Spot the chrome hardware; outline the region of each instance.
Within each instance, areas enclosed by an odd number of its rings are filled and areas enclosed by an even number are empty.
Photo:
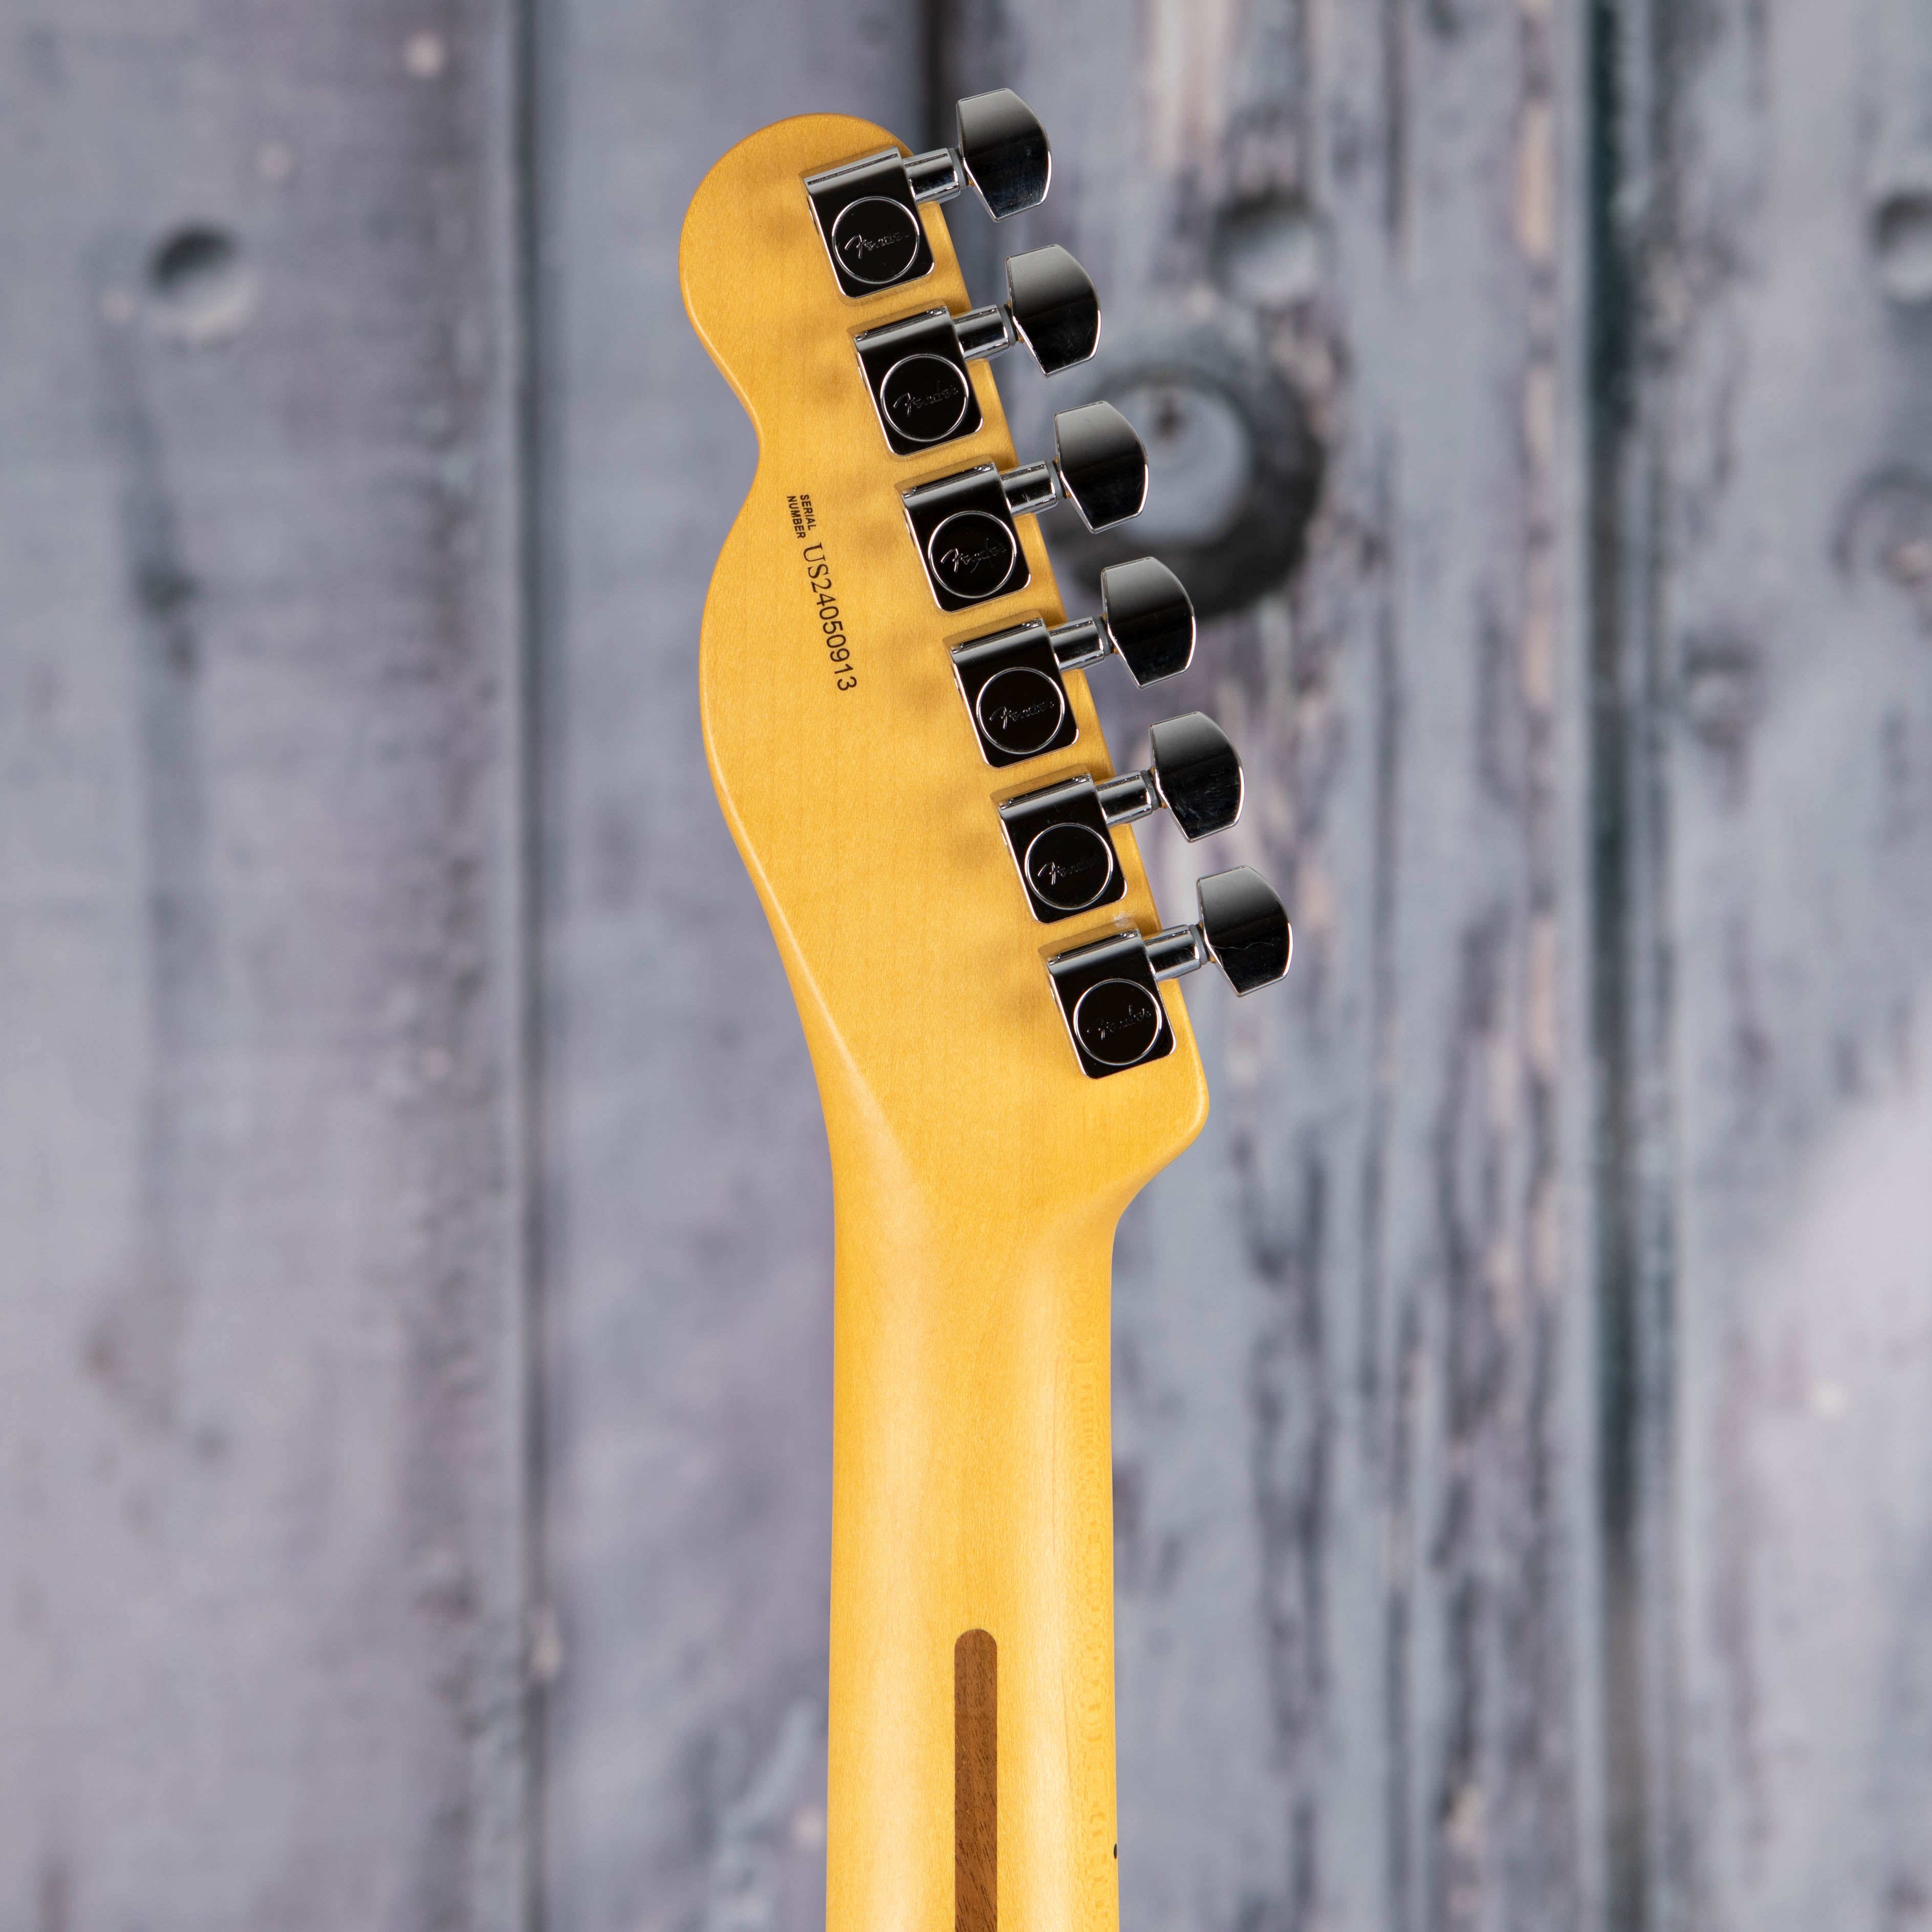
[[[862,298],[926,274],[934,262],[904,158],[896,148],[886,148],[807,178],[805,184],[814,214],[841,290],[848,296]]]
[[[1210,960],[1221,968],[1238,997],[1284,977],[1292,958],[1292,934],[1285,908],[1278,895],[1252,868],[1241,866],[1197,880],[1198,923],[1166,928],[1146,942],[1156,979],[1172,979],[1194,971]]]
[[[965,364],[1024,343],[1047,375],[1092,356],[1099,338],[1100,307],[1090,281],[1070,254],[1056,245],[1010,259],[1006,264],[1009,300],[954,316],[940,308],[858,334],[854,345],[888,445],[896,454],[907,454],[976,432],[983,421]]]
[[[912,536],[926,563],[928,580],[940,609],[951,612],[1024,586],[1030,577],[1012,520],[1016,515],[1042,512],[1064,496],[1073,503],[1090,530],[1136,514],[1145,499],[1146,456],[1137,436],[1118,412],[1102,402],[1055,416],[1056,458],[1001,472],[986,464],[903,492],[902,500]]]
[[[970,435],[981,427],[983,418],[965,363],[958,322],[941,307],[856,335],[854,344],[887,445],[896,454],[911,454],[932,446]]]
[[[943,148],[910,157],[905,164],[907,176],[916,200],[922,203],[928,201],[944,202],[957,196],[964,186],[958,155],[951,148]]]
[[[1052,923],[1119,900],[1125,893],[1125,884],[1108,832],[1109,823],[1091,778],[1084,774],[1003,802],[998,807],[1000,825],[1035,920]]]
[[[1058,634],[1036,619],[956,648],[952,654],[954,673],[984,760],[996,769],[1014,764],[1072,743],[1078,735],[1052,642]]]
[[[985,761],[999,769],[1074,743],[1078,731],[1062,682],[1062,673],[1087,668],[1118,652],[1141,685],[1177,674],[1190,662],[1195,636],[1193,614],[1186,592],[1166,566],[1149,557],[1108,568],[1101,578],[1102,614],[1052,628],[1035,618],[958,646],[951,653],[956,676]]]
[[[1198,926],[1184,925],[1162,930],[1146,942],[1149,963],[1156,980],[1180,977],[1198,969],[1206,962],[1207,950]]]
[[[1054,463],[1040,460],[1004,473],[1000,480],[1008,508],[1015,514],[1039,514],[1058,501],[1061,494],[1060,482]]]
[[[998,89],[960,100],[956,105],[957,151],[942,148],[914,157],[906,166],[919,200],[945,201],[961,193],[960,172],[979,194],[990,215],[997,221],[1038,205],[1046,197],[1050,182],[1051,158],[1047,137],[1038,120],[1017,94],[1009,89]]]
[[[1166,1056],[1174,1042],[1156,982],[1192,972],[1210,960],[1221,967],[1238,997],[1284,976],[1292,956],[1292,931],[1281,899],[1252,868],[1238,867],[1198,881],[1198,922],[1168,928],[1145,939],[1136,930],[1120,931],[1047,960],[1048,972],[1079,1064],[1090,1078],[1100,1078]]]
[[[1052,633],[1055,658],[1061,671],[1084,669],[1117,652],[1141,686],[1184,670],[1191,661],[1196,638],[1195,614],[1187,592],[1174,573],[1154,557],[1143,557],[1103,570],[1100,583],[1102,610],[1099,622],[1090,618],[1058,628]]]
[[[1084,773],[1006,801],[998,806],[1000,824],[1036,920],[1050,923],[1118,900],[1126,890],[1108,830],[1167,806],[1190,842],[1232,826],[1240,815],[1243,780],[1238,758],[1224,732],[1198,712],[1154,727],[1152,764],[1148,770],[1098,781]]]
[[[1028,348],[1043,374],[1052,375],[1091,358],[1098,349],[1101,316],[1096,293],[1084,270],[1064,248],[1051,245],[1006,260],[1007,302],[969,312],[957,324],[962,352],[969,358],[994,354],[1012,345],[1016,338]]]
[[[995,304],[968,311],[952,321],[956,342],[962,357],[968,360],[988,358],[1012,346],[1018,337],[1008,305]],[[1011,260],[1008,264],[1010,283]]]
[[[1090,531],[1100,530],[1138,514],[1145,503],[1148,470],[1145,447],[1125,417],[1110,404],[1099,402],[1054,416],[1055,468],[1060,484]]]
[[[1099,1079],[1166,1057],[1174,1050],[1174,1040],[1142,937],[1131,928],[1048,959],[1047,970],[1079,1064],[1089,1078]]]
[[[1036,205],[1046,196],[1050,175],[1050,155],[1045,134],[1029,109],[1010,90],[995,90],[958,103],[958,146],[905,158],[896,148],[884,149],[808,176],[804,185],[842,292],[857,298],[923,277],[934,264],[918,206],[952,200],[970,182],[996,220]]]
[[[956,610],[1025,584],[1030,576],[998,472],[992,464],[983,465],[903,493],[902,499],[909,528],[922,556],[933,593],[942,610]]]
[[[1156,724],[1150,731],[1151,763],[1148,770],[1106,782],[1097,790],[1110,824],[1128,822],[1166,806],[1190,843],[1229,828],[1238,820],[1244,794],[1240,761],[1226,734],[1206,715],[1196,712]]]
[[[1246,606],[1298,566],[1321,491],[1325,457],[1304,394],[1268,354],[1237,344],[1217,323],[1203,320],[1174,335],[1124,342],[1115,331],[1080,385],[1086,394],[1110,398],[1147,440],[1154,473],[1148,517],[1133,532],[1094,538],[1069,530],[1056,544],[1056,566],[1064,584],[1069,570],[1094,584],[1102,569],[1136,553],[1154,552],[1182,576],[1202,616]]]

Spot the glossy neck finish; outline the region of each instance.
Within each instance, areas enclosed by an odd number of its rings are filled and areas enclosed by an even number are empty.
[[[838,1174],[828,1932],[956,1928],[956,1876],[983,1849],[986,1806],[962,1786],[957,1726],[960,1640],[983,1632],[997,1652],[997,1917],[1026,1932],[1115,1932],[1118,1920],[1113,1697],[1108,1300],[1112,1218],[1040,1232],[1004,1222],[998,1203],[980,1202],[936,1214],[880,1196],[872,1172]]]

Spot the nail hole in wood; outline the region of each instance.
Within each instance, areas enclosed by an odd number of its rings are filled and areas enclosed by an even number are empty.
[[[156,319],[165,332],[190,344],[210,342],[233,334],[245,326],[254,311],[254,280],[239,244],[231,234],[213,226],[192,224],[176,230],[158,244],[149,260],[148,280]]]
[[[1900,303],[1918,303],[1932,297],[1932,185],[1917,184],[1894,189],[1880,198],[1874,214],[1874,237],[1881,281],[1888,296]]]
[[[1304,301],[1315,292],[1321,273],[1321,248],[1319,232],[1305,207],[1292,199],[1270,198],[1238,205],[1224,212],[1218,221],[1214,245],[1215,261],[1222,278],[1235,296],[1263,306],[1285,307]]]

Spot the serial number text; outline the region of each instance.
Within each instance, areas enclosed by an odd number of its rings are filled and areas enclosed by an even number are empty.
[[[823,541],[806,544],[802,551],[809,588],[814,600],[830,668],[837,689],[844,692],[855,688],[859,681],[850,638],[845,630]],[[802,520],[794,506],[794,524]]]

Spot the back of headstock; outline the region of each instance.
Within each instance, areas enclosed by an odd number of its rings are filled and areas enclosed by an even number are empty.
[[[937,199],[968,175],[996,213],[1045,191],[1046,144],[1012,95],[963,104],[961,150],[913,158],[878,127],[832,116],[786,121],[740,143],[706,177],[686,218],[681,267],[692,320],[758,428],[759,468],[716,570],[704,625],[701,691],[707,749],[722,803],[777,934],[818,1071],[837,1167],[859,1151],[934,1204],[964,1196],[1024,1226],[1096,1215],[1106,1220],[1199,1130],[1207,1097],[1183,1000],[1157,978],[1216,956],[1240,983],[1242,928],[1254,983],[1286,966],[1286,921],[1252,874],[1228,874],[1218,926],[1161,928],[1127,820],[1167,802],[1226,818],[1229,763],[1192,723],[1162,772],[1115,779],[1081,668],[1111,644],[1144,677],[1186,663],[1192,622],[1178,585],[1152,562],[1115,573],[1103,618],[1066,624],[1034,512],[1071,498],[1056,514],[1112,521],[1138,508],[1146,471],[1131,430],[1105,405],[1064,416],[1054,460],[1018,466],[985,354],[1018,342],[1050,370],[1091,352],[1100,322],[1090,284],[1061,250],[1016,259],[1006,304],[971,312]]]
[[[1240,992],[1286,971],[1289,934],[1280,901],[1244,868],[1202,881],[1200,922],[1161,929],[1129,824],[1165,808],[1190,838],[1231,824],[1241,804],[1240,763],[1219,728],[1196,713],[1156,727],[1149,771],[1113,772],[1082,671],[1113,654],[1142,682],[1184,669],[1193,647],[1192,610],[1172,574],[1147,559],[1108,574],[1100,615],[1066,621],[1036,521],[1061,499],[1094,527],[1135,514],[1145,495],[1146,456],[1124,418],[1102,404],[1059,416],[1052,459],[1018,465],[985,356],[1022,343],[1049,371],[1093,352],[1100,320],[1091,284],[1064,250],[1016,258],[1006,303],[970,311],[938,202],[970,181],[995,215],[1037,201],[1048,181],[1045,136],[1013,95],[962,103],[960,148],[910,158],[877,127],[830,116],[783,122],[734,148],[700,188],[683,233],[683,286],[693,321],[758,428],[758,472],[717,566],[704,618],[700,688],[707,749],[721,802],[777,935],[817,1067],[832,1150],[836,1219],[832,1585],[828,1738],[827,1932],[997,1932],[998,1918],[1045,1932],[1112,1932],[1115,1924],[1108,1302],[1113,1227],[1132,1193],[1198,1131],[1207,1095],[1176,976],[1214,957]]]

